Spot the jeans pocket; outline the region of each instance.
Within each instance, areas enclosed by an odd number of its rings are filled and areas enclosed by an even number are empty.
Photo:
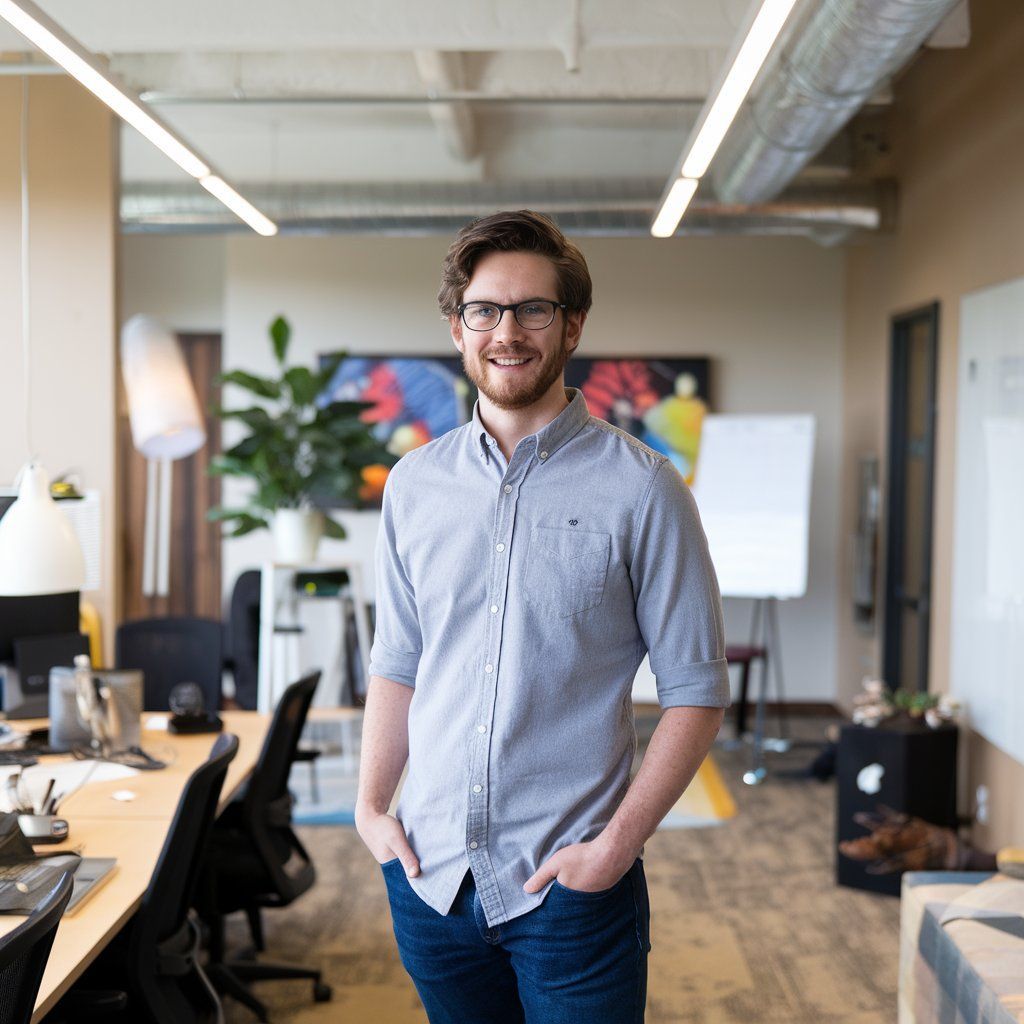
[[[554,880],[553,887],[573,898],[584,900],[594,900],[609,896],[617,890],[622,884],[628,874],[623,876],[619,880],[610,887],[602,890],[594,891],[584,891],[573,889],[559,882],[557,878]]]

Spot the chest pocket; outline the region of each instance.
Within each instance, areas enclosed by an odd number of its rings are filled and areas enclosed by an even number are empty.
[[[555,617],[568,617],[600,604],[603,598],[610,552],[610,534],[544,527],[534,527],[531,534],[526,581],[526,596],[534,607]]]

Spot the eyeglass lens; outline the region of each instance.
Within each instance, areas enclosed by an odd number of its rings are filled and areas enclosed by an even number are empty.
[[[523,328],[535,330],[546,328],[554,319],[556,304],[546,300],[536,300],[521,303],[514,307],[514,314],[518,322]],[[496,304],[481,302],[467,303],[463,310],[463,318],[466,326],[473,330],[484,331],[493,329],[499,322],[504,309]]]

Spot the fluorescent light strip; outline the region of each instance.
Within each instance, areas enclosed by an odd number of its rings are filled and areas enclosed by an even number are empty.
[[[651,228],[651,233],[654,237],[663,238],[671,237],[674,233],[694,194],[699,184],[698,179],[678,178],[673,183],[662,203],[661,208]]]
[[[200,184],[254,230],[265,237],[277,234],[277,226],[217,175],[208,175],[200,179]]]
[[[701,121],[683,162],[681,172],[682,176],[699,178],[704,175],[781,31],[794,5],[795,0],[764,0],[721,86]]]
[[[36,47],[43,52],[186,172],[205,185],[204,179],[214,177],[210,166],[153,114],[138,98],[118,82],[116,78],[103,68],[89,52],[30,0],[0,0],[0,16]],[[219,178],[214,179],[235,198],[230,203],[214,189],[208,190],[262,234],[276,234],[276,226]],[[247,208],[247,215],[242,215],[233,203]]]
[[[699,181],[706,172],[795,5],[796,0],[763,0],[719,88],[706,104],[689,139],[680,163],[679,177],[667,191],[651,229],[655,237],[672,237]]]

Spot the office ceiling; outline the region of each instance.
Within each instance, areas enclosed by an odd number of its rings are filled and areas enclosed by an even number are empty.
[[[173,5],[149,0],[41,0],[40,6],[148,100],[168,122],[246,194],[289,214],[284,228],[342,230],[346,224],[397,230],[446,230],[449,221],[465,221],[465,206],[557,194],[561,213],[576,200],[582,228],[617,234],[645,230],[651,211],[746,13],[749,0],[489,0],[290,0],[179,0]],[[233,219],[131,128],[122,129],[123,218],[127,229],[224,229]],[[0,49],[11,73],[33,58],[18,35],[0,25]],[[811,176],[847,186],[848,151],[840,146]],[[735,230],[759,230],[768,226],[768,210],[745,220],[731,212]]]

